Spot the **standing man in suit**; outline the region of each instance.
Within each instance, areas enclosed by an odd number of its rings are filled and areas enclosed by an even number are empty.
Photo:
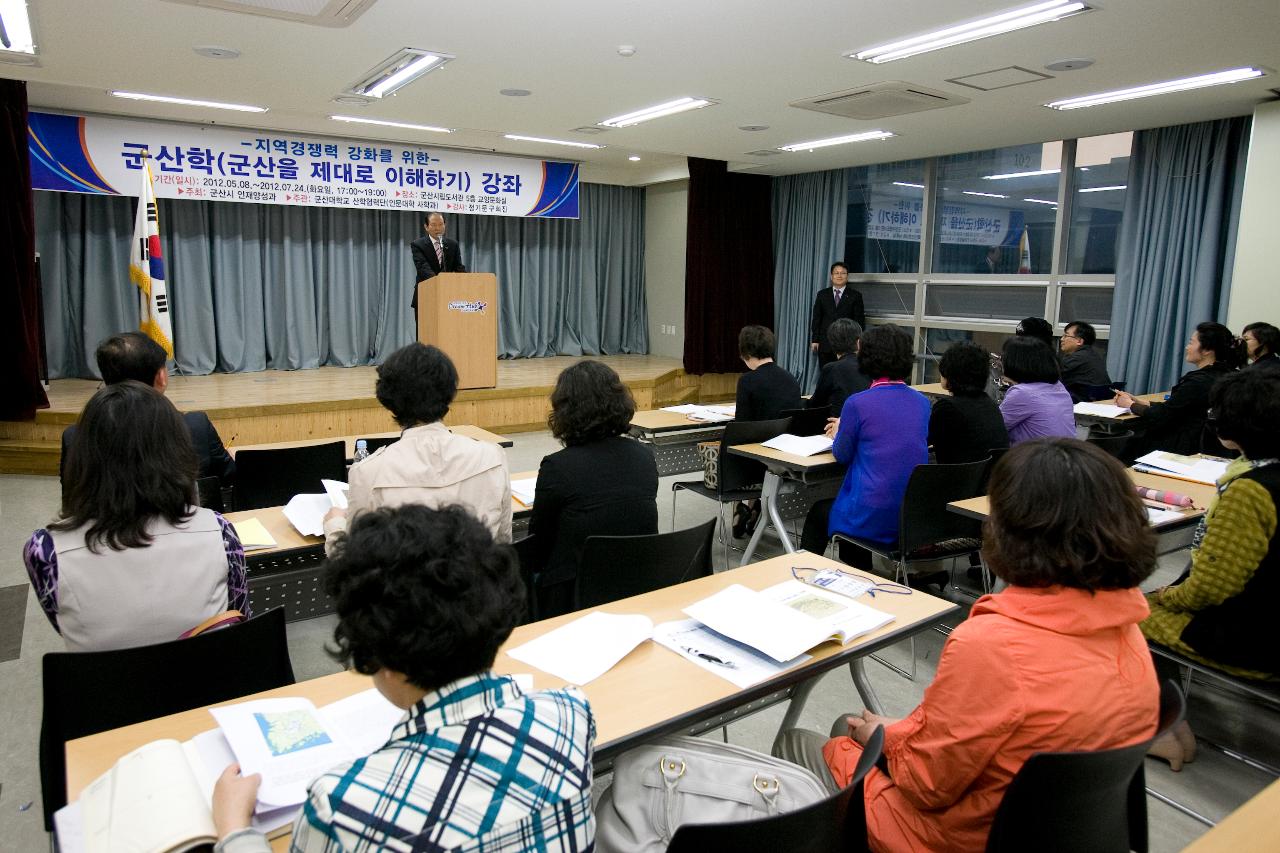
[[[128,380],[134,380],[153,387],[162,394],[166,392],[168,381],[167,356],[163,348],[141,332],[134,331],[111,336],[104,340],[96,350],[95,357],[104,384],[109,385]],[[235,464],[206,413],[201,410],[181,413],[199,462],[198,477],[218,477],[222,486],[230,486],[234,482]],[[64,469],[71,440],[76,428],[73,424],[65,429],[61,437],[60,479]],[[166,437],[157,436],[158,441]]]
[[[820,368],[836,360],[836,355],[828,339],[828,331],[836,319],[851,319],[864,329],[866,323],[863,301],[860,292],[848,286],[848,269],[843,262],[835,262],[830,269],[831,286],[820,290],[816,296],[811,315],[811,350],[818,355]]]
[[[416,313],[417,290],[416,283],[430,278],[442,272],[466,272],[458,242],[446,237],[446,223],[444,215],[436,211],[426,213],[423,227],[426,235],[411,242],[411,250],[417,277],[410,306]]]

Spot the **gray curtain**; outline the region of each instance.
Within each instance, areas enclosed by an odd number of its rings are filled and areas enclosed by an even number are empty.
[[[815,387],[818,374],[817,356],[809,351],[809,335],[811,311],[816,291],[827,284],[830,264],[844,257],[849,180],[844,169],[774,178],[772,204],[775,263],[774,298],[776,308],[775,331],[778,341],[777,362],[797,377],[803,389],[810,391]]]
[[[160,200],[160,219],[179,370],[188,374],[375,364],[415,337],[409,304],[416,278],[408,243],[422,234],[422,213]],[[637,188],[581,184],[581,221],[449,215],[449,235],[459,240],[468,269],[494,272],[499,280],[500,357],[648,352],[644,272],[644,192]],[[41,254],[50,377],[97,376],[92,353],[103,337],[138,326],[137,295],[126,274],[136,199],[38,191],[36,198],[37,249]]]
[[[1124,211],[1119,234],[1108,365],[1111,376],[1137,394],[1168,390],[1189,367],[1183,363],[1183,348],[1198,322],[1225,320],[1249,138],[1249,116],[1135,132]]]

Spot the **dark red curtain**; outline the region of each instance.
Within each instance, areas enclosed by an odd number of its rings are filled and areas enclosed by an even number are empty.
[[[36,409],[48,407],[48,401],[40,380],[40,328],[38,284],[35,265],[35,228],[27,138],[27,95],[24,81],[0,80],[0,364],[4,365],[3,391],[0,395],[0,420],[28,420],[34,418]]]
[[[690,177],[687,227],[684,367],[691,374],[744,371],[737,350],[737,335],[744,325],[759,324],[772,328],[774,311],[773,290],[773,264],[770,177],[729,173],[725,162],[689,157],[688,162]]]

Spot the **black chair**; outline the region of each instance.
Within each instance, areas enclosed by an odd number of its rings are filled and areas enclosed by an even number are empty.
[[[236,458],[235,506],[239,511],[284,505],[298,493],[322,493],[321,479],[329,479],[346,482],[345,444],[342,440],[321,444],[287,448],[238,451]]]
[[[1086,438],[1087,442],[1096,446],[1117,459],[1124,459],[1126,449],[1135,434],[1131,429],[1120,433],[1105,433],[1095,432],[1091,430]]]
[[[992,472],[996,464],[1004,454],[1008,452],[1010,448],[1006,447],[992,448],[987,451],[989,458],[989,463],[982,479],[979,494],[986,494],[989,481]]]
[[[799,436],[811,436],[820,435],[824,433],[830,413],[830,407],[820,407],[788,410],[780,411],[780,417],[789,417],[791,422],[787,430],[791,434]]]
[[[1073,383],[1068,389],[1074,399],[1085,402],[1099,402],[1113,399],[1118,391],[1123,391],[1127,384],[1122,381],[1112,383],[1108,385],[1094,385],[1079,383]]]
[[[224,510],[221,482],[218,477],[202,477],[196,479],[197,501],[198,505],[203,508],[208,508],[221,514]]]
[[[717,488],[708,488],[702,479],[672,483],[672,526],[675,527],[676,497],[679,490],[686,490],[719,502],[717,517],[721,524],[721,540],[724,544],[726,567],[731,540],[724,517],[724,505],[759,498],[766,469],[763,463],[728,453],[727,448],[737,445],[763,442],[787,432],[790,425],[789,417],[765,421],[736,421],[727,423],[720,442],[719,455],[719,476]]]
[[[677,828],[666,853],[719,853],[724,850],[739,853],[841,853],[867,849],[865,815],[863,804],[863,779],[880,758],[883,747],[883,727],[876,727],[863,750],[850,782],[839,792],[811,805],[794,811],[756,820],[719,824],[685,824]]]
[[[633,536],[590,536],[584,543],[576,584],[576,609],[582,609],[637,595],[712,574],[711,546],[717,520],[713,519],[697,526],[668,533]]]
[[[536,593],[535,577],[540,568],[537,564],[537,559],[535,546],[536,540],[534,534],[529,534],[513,543],[520,565],[520,570],[527,596],[527,604],[525,616],[521,624],[538,621],[540,617]]]
[[[1148,846],[1144,759],[1151,740],[1126,747],[1093,752],[1036,753],[1020,769],[1005,792],[994,819],[986,848],[988,853],[1035,850],[1039,853],[1067,853],[1084,850],[1094,853],[1146,853]],[[1162,682],[1158,737],[1178,723],[1186,710],[1183,695],[1172,681]]]
[[[43,708],[39,747],[39,761],[45,829],[52,832],[54,812],[66,804],[66,770],[64,746],[67,741],[127,725],[295,683],[287,645],[284,609],[276,608],[246,622],[190,638],[114,651],[49,653],[43,656]]]

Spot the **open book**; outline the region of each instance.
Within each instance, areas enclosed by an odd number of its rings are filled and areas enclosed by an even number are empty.
[[[840,595],[792,579],[759,592],[734,584],[707,598],[683,609],[685,613],[718,633],[758,650],[779,662],[788,662],[816,646],[831,640],[844,644],[891,621],[893,616]]]
[[[261,700],[211,710],[222,725],[182,743],[169,739],[153,741],[127,754],[82,792],[79,799],[56,814],[59,844],[64,853],[107,851],[182,851],[216,842],[211,812],[212,791],[217,778],[228,765],[238,760],[244,774],[264,773],[252,826],[273,838],[288,831],[305,799],[307,786],[318,775],[339,764],[367,754],[382,746],[404,713],[371,689],[318,709],[306,699]]]

